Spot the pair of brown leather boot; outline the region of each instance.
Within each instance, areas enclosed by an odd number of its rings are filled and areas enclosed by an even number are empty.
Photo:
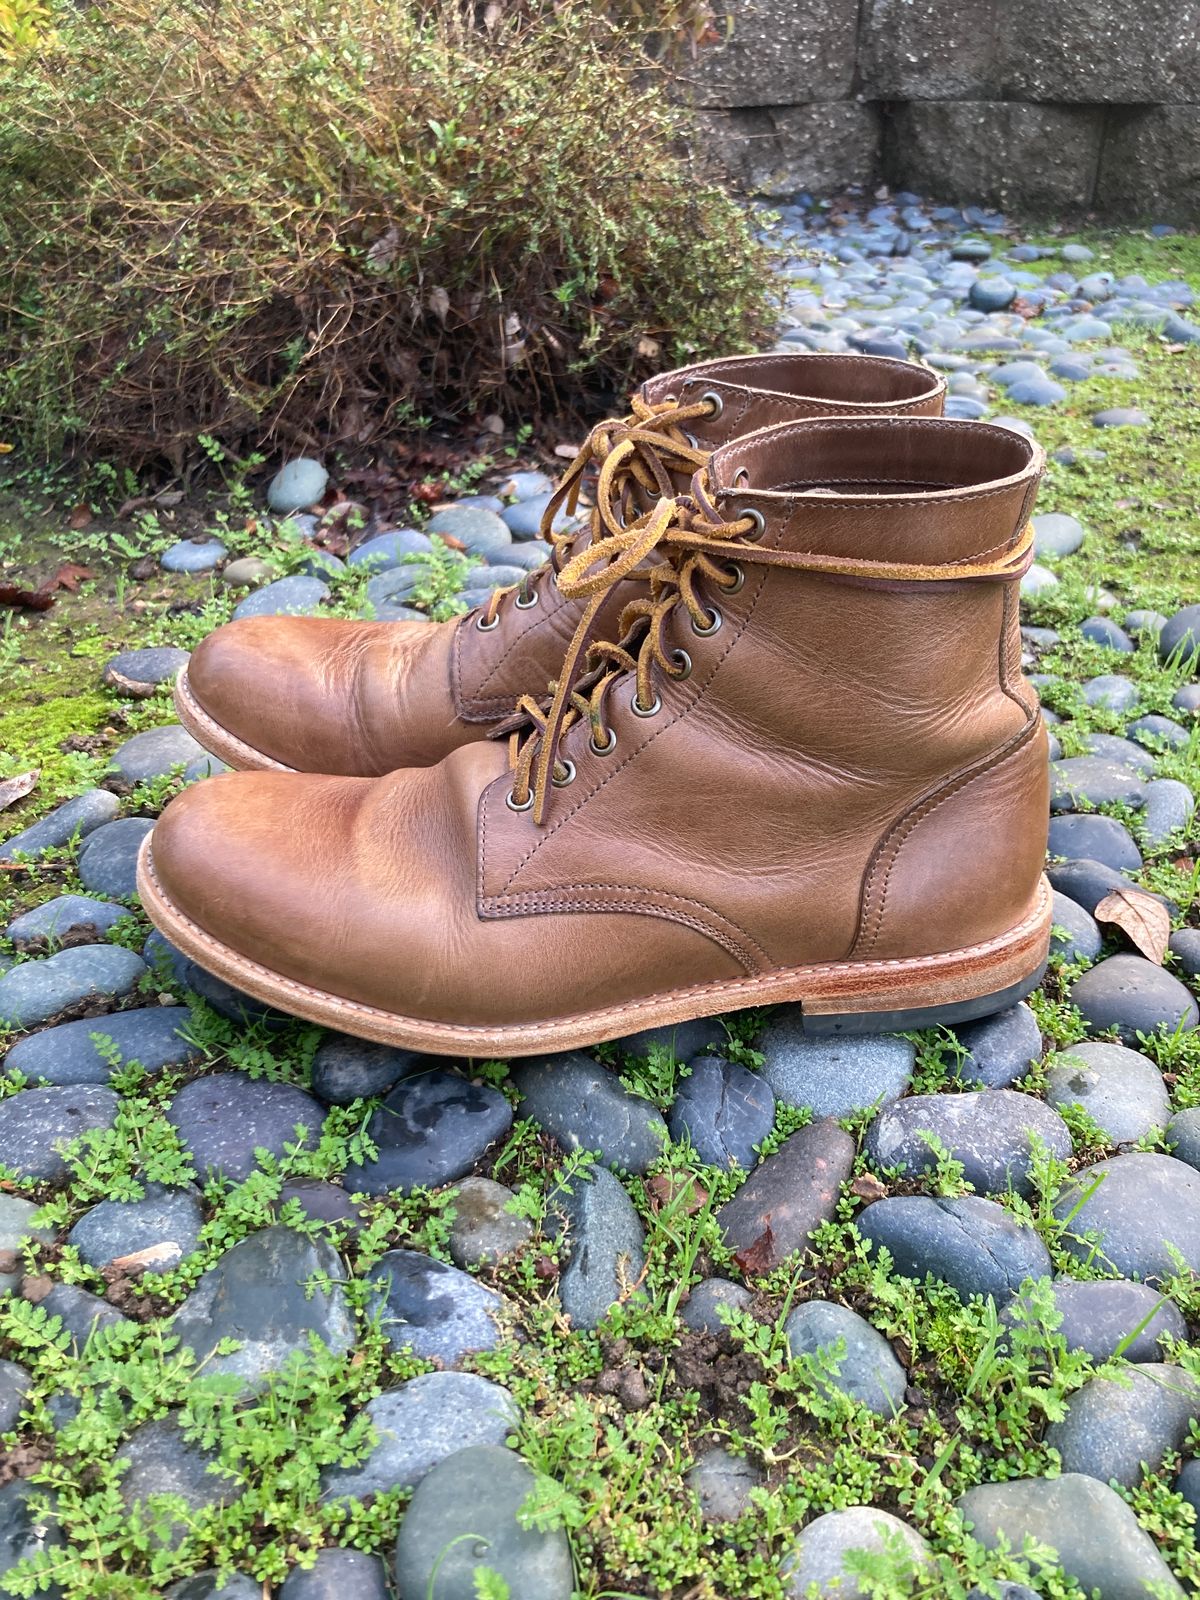
[[[547,512],[547,526],[591,460],[600,465],[589,531],[556,539],[553,560],[480,610],[444,625],[273,618],[231,623],[200,645],[176,691],[180,717],[209,748],[243,771],[205,781],[170,803],[142,853],[138,886],[153,921],[198,964],[281,1009],[364,1037],[433,1052],[497,1057],[554,1051],[745,1006],[798,1001],[812,1031],[871,1031],[966,1019],[1006,1006],[1035,985],[1047,956],[1051,899],[1041,873],[1047,830],[1047,747],[1035,694],[1020,672],[1018,583],[1031,558],[1029,518],[1043,459],[1037,446],[1003,427],[942,419],[943,383],[920,366],[881,358],[784,354],[709,362],[645,384],[628,418],[599,426]]]

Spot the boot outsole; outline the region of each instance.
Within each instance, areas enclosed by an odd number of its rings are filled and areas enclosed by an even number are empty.
[[[174,706],[180,723],[206,750],[234,770],[249,771],[274,771],[293,773],[299,770],[282,763],[243,741],[209,715],[200,705],[191,690],[185,664],[177,677],[174,688]]]
[[[807,1035],[819,1037],[911,1032],[938,1026],[949,1026],[977,1020],[1008,1009],[1025,999],[1040,984],[1048,964],[1044,960],[1033,973],[1001,990],[972,999],[939,1005],[887,1011],[855,1012],[828,1014],[801,1012],[802,1031]]]
[[[189,918],[166,894],[154,870],[151,835],[144,841],[138,858],[137,888],[146,912],[167,938],[198,965],[255,998],[308,1021],[380,1043],[437,1054],[501,1059],[584,1048],[651,1027],[668,1026],[747,1007],[800,1002],[805,1030],[818,1034],[895,1031],[976,1017],[1006,1008],[1036,985],[1045,966],[1049,947],[1052,905],[1048,881],[1041,877],[1033,906],[1022,922],[1002,936],[959,950],[913,959],[826,963],[661,992],[633,1002],[542,1022],[479,1026],[434,1022],[349,1000],[282,975],[227,946]]]

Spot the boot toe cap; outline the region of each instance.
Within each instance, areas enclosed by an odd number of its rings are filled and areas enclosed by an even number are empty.
[[[216,727],[199,729],[222,742],[231,741],[242,748],[217,751],[241,765],[298,767],[298,729],[295,714],[295,671],[298,645],[285,618],[249,618],[225,624],[206,637],[193,652],[186,667],[186,680],[179,691],[183,710],[189,709]]]
[[[464,725],[457,722],[449,699],[448,640],[435,624],[360,622],[332,618],[264,617],[236,620],[212,632],[194,651],[176,697],[181,716],[207,745],[237,768],[350,776],[383,774],[399,766],[433,764],[462,740]]]
[[[248,964],[304,984],[323,971],[337,977],[341,964],[338,934],[350,921],[348,899],[354,892],[336,850],[370,780],[267,772],[221,774],[185,790],[168,805],[154,828],[143,865],[149,907],[164,933],[204,967],[239,985],[243,976],[229,967]],[[285,995],[275,1002],[287,1008]]]

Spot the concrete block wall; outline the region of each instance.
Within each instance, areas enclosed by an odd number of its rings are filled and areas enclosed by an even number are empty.
[[[730,0],[729,37],[703,54],[688,85],[710,147],[737,180],[756,193],[778,196],[883,180],[938,197],[1054,213],[1086,210],[1183,223],[1200,221],[1200,0],[989,0]]]

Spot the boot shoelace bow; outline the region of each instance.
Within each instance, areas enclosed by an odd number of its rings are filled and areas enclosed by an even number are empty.
[[[555,532],[552,525],[561,508],[573,515],[588,468],[599,463],[596,504],[590,524],[593,540],[612,534],[638,514],[676,492],[671,473],[686,472],[689,479],[707,461],[708,451],[701,449],[683,425],[694,420],[719,417],[725,404],[720,396],[711,390],[686,407],[673,397],[653,405],[634,394],[631,415],[623,419],[603,421],[593,429],[550,498],[542,517],[541,535],[553,548],[546,563],[515,585],[494,591],[475,623],[485,633],[498,626],[505,597],[514,595],[517,608],[528,609],[539,603],[539,587],[549,574],[561,574],[579,535],[576,531]]]
[[[686,650],[668,645],[663,634],[669,618],[682,603],[697,636],[711,636],[723,625],[720,609],[706,604],[697,589],[700,581],[729,596],[741,590],[746,579],[741,562],[787,568],[851,582],[878,585],[1018,581],[1033,560],[1033,526],[1027,522],[1010,541],[965,559],[934,565],[839,556],[759,545],[767,527],[762,512],[752,507],[727,520],[709,498],[708,471],[700,467],[693,478],[690,496],[661,500],[625,527],[613,505],[597,500],[598,522],[607,532],[566,562],[555,579],[564,596],[586,602],[549,698],[522,697],[515,714],[496,727],[491,737],[509,736],[513,781],[505,802],[513,812],[531,812],[535,825],[543,824],[550,789],[566,787],[576,778],[575,764],[559,754],[562,738],[575,723],[586,719],[590,726],[590,750],[599,757],[614,751],[617,733],[605,722],[605,703],[614,686],[632,674],[636,680],[631,705],[635,715],[653,717],[663,704],[653,685],[655,671],[678,683],[691,675],[693,661]],[[590,639],[594,620],[610,590],[637,570],[649,592],[625,605],[619,620],[620,642]],[[665,557],[658,565],[641,566],[656,549]]]

